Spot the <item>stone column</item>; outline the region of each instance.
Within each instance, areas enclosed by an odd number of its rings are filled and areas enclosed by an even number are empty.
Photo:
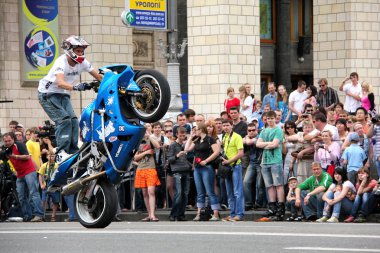
[[[292,90],[291,77],[291,58],[290,51],[291,53],[290,42],[290,21],[289,17],[290,9],[290,0],[281,0],[276,2],[277,6],[276,7],[277,13],[276,18],[277,24],[277,28],[276,41],[277,39],[276,48],[276,78],[275,80],[277,84],[281,84],[285,85],[288,91]]]
[[[259,9],[259,1],[222,1],[212,0],[204,1],[190,0],[187,2],[188,10],[188,51],[189,107],[193,109],[198,113],[202,113],[208,116],[218,116],[220,112],[224,110],[223,102],[226,97],[226,89],[231,86],[234,87],[236,92],[239,86],[247,82],[251,84],[252,92],[258,97],[260,97],[260,32]]]
[[[338,88],[344,78],[348,76],[351,72],[357,72],[359,76],[359,82],[366,80],[370,81],[374,88],[375,97],[378,97],[380,90],[379,84],[380,82],[380,20],[380,2],[375,0],[369,0],[361,1],[357,0],[345,1],[320,1],[313,1],[314,24],[313,28],[314,36],[313,47],[314,69],[314,84],[316,85],[320,78],[327,78],[330,87]],[[344,103],[344,92],[338,92],[340,98]]]

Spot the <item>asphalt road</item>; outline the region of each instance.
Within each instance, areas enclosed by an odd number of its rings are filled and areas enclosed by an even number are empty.
[[[0,252],[81,252],[110,252],[157,253],[161,252],[170,253],[191,253],[216,252],[220,253],[255,252],[294,252],[380,252],[380,225],[372,223],[360,224],[342,224],[292,223],[280,222],[276,223],[238,222],[159,222],[155,223],[127,222],[113,223],[105,229],[86,229],[78,223],[0,223]]]

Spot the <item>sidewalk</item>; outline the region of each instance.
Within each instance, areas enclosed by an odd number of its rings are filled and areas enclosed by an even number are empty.
[[[140,220],[146,217],[147,213],[143,213],[132,211],[129,211],[120,213],[118,216],[122,221],[133,222],[140,222]],[[244,221],[254,221],[262,217],[262,216],[265,211],[263,208],[258,210],[250,210],[245,212]],[[169,221],[170,209],[157,209],[156,214],[157,218],[161,221]],[[368,217],[367,222],[372,223],[380,223],[380,214],[378,213],[376,214],[372,214]],[[191,221],[196,215],[196,209],[186,210],[186,220]],[[58,212],[56,218],[56,222],[62,222],[68,217],[68,213],[62,212]],[[229,212],[227,211],[220,211],[221,217],[223,218],[228,216]],[[45,216],[45,221],[50,221],[51,212],[47,212]],[[286,214],[286,219],[291,214],[288,212]]]

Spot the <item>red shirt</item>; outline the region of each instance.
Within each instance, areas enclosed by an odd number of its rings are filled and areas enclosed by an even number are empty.
[[[240,107],[240,100],[238,98],[234,97],[234,98],[230,100],[231,99],[227,99],[224,101],[224,105],[228,114],[230,113],[230,108],[234,106]]]
[[[22,160],[13,158],[9,158],[9,159],[12,163],[17,173],[17,178],[22,178],[31,173],[36,171],[36,169],[32,160],[31,157],[27,160]],[[26,147],[24,143],[19,142],[15,142],[15,143],[12,147],[12,151],[13,155],[29,155],[29,154]]]

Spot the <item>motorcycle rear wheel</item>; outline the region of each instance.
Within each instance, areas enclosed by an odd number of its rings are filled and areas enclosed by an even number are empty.
[[[165,115],[169,107],[171,98],[171,94],[169,84],[165,77],[159,72],[155,70],[144,70],[137,73],[134,80],[141,89],[141,92],[146,96],[133,96],[129,98],[129,102],[132,106],[132,110],[136,117],[144,122],[151,123],[158,121]]]
[[[75,196],[74,201],[74,205],[77,216],[79,221],[84,227],[89,228],[104,228],[108,226],[112,221],[116,214],[117,210],[117,194],[115,189],[113,185],[109,182],[105,180],[100,180],[94,189],[94,194],[87,200],[83,197],[85,197],[87,187],[79,191]]]

